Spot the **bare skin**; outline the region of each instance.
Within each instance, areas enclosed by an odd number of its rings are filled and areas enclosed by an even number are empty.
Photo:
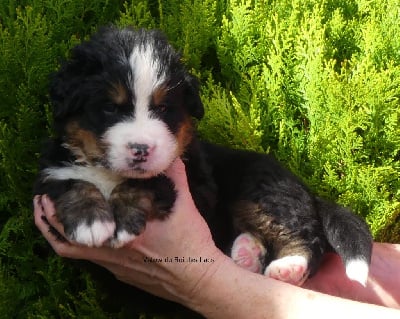
[[[389,307],[400,309],[400,245],[393,244],[375,243],[373,247],[372,261],[370,267],[369,276],[366,287],[364,287],[356,282],[352,281],[346,277],[344,268],[340,257],[335,254],[327,254],[317,274],[306,282],[302,287],[336,296]]]
[[[152,221],[147,224],[146,230],[131,243],[119,249],[114,249],[107,247],[94,248],[79,246],[74,243],[59,241],[48,231],[49,227],[45,219],[63,235],[63,226],[55,219],[54,206],[46,196],[34,198],[35,223],[57,254],[63,257],[88,260],[108,269],[120,280],[158,296],[178,302],[202,314],[208,318],[297,318],[301,317],[314,318],[343,316],[348,317],[377,318],[400,318],[400,300],[400,245],[375,244],[369,278],[366,288],[347,279],[340,260],[334,253],[327,256],[319,272],[304,283],[305,289],[274,280],[239,267],[216,247],[212,239],[209,228],[197,210],[189,192],[183,163],[178,159],[166,173],[174,182],[178,191],[178,195],[173,214],[165,221]],[[362,302],[348,301],[342,298],[354,299]],[[189,257],[197,260],[189,263]],[[172,262],[166,262],[166,258],[172,258]],[[175,257],[183,258],[180,263]],[[361,302],[377,304],[372,305]]]

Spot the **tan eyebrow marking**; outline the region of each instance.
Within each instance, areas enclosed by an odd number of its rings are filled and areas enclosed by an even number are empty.
[[[115,82],[117,83],[113,83],[109,91],[110,96],[115,103],[119,105],[125,104],[128,103],[129,95],[127,90],[125,86],[120,82]]]
[[[159,87],[153,92],[152,99],[152,100],[155,106],[161,105],[168,91],[167,87],[163,85]]]

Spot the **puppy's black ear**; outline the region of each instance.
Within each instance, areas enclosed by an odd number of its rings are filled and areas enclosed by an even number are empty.
[[[82,106],[84,98],[90,93],[86,92],[91,89],[89,78],[95,74],[99,74],[103,68],[103,61],[106,60],[106,55],[104,52],[103,46],[99,44],[96,37],[100,36],[95,35],[91,39],[76,46],[71,50],[69,58],[62,63],[58,71],[51,75],[50,82],[50,96],[53,107],[53,111],[54,119],[62,119],[66,116],[76,113]]]
[[[199,83],[196,77],[193,76],[188,74],[185,78],[185,103],[187,106],[190,114],[194,117],[200,120],[204,115],[204,107],[201,100],[199,92]]]
[[[59,71],[51,75],[50,82],[50,97],[53,109],[53,117],[55,121],[62,120],[66,117],[78,111],[80,104],[78,100],[78,96],[77,92],[79,89],[79,85],[82,85],[81,77],[73,74],[69,69],[68,71],[68,66],[64,65]]]

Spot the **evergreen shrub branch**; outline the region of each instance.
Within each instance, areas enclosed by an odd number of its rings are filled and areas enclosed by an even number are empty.
[[[116,309],[107,302],[109,296],[88,273],[55,256],[32,223],[31,186],[37,170],[37,159],[42,139],[51,134],[51,111],[47,93],[48,76],[68,54],[68,50],[102,25],[109,24],[162,29],[176,48],[182,52],[183,60],[201,80],[202,98],[206,108],[206,117],[198,124],[202,138],[221,144],[271,153],[302,178],[311,189],[320,195],[348,206],[367,220],[376,240],[400,242],[400,43],[400,11],[396,0],[369,1],[263,0],[86,0],[78,1],[56,0],[0,1],[0,281],[0,318],[180,318],[179,314],[171,315],[159,312],[156,303],[151,314],[138,302]]]

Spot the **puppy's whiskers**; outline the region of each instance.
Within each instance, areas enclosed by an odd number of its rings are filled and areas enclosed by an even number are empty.
[[[167,88],[166,91],[170,91],[176,88],[182,84],[183,82],[183,80],[180,80],[178,83],[173,86]]]

